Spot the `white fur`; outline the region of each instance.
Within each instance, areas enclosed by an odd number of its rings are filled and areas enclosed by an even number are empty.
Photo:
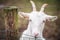
[[[52,16],[45,14],[44,10],[45,6],[44,7],[42,6],[40,11],[39,12],[37,11],[33,11],[37,9],[32,8],[34,9],[33,10],[32,12],[28,14],[29,13],[25,14],[27,13],[20,13],[20,12],[17,14],[24,16],[22,17],[28,16],[29,17],[28,21],[29,20],[28,28],[23,32],[19,40],[30,40],[28,39],[33,40],[35,40],[35,34],[33,33],[38,33],[37,38],[37,40],[45,40],[44,36],[43,38],[43,33],[45,22],[46,20],[53,21],[57,19],[57,16]],[[33,3],[30,3],[36,5],[34,3],[32,0]],[[34,7],[35,7],[35,6],[34,5]]]

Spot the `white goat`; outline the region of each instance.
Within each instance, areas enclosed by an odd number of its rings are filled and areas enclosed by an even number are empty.
[[[40,12],[36,11],[36,7],[33,1],[31,0],[30,1],[30,2],[32,5],[33,11],[30,13],[19,12],[18,15],[21,16],[19,15],[23,16],[23,17],[28,19],[29,21],[28,27],[22,34],[22,35],[19,40],[35,40],[35,36],[37,40],[45,40],[44,36],[43,38],[43,33],[45,22],[46,20],[51,21],[53,21],[57,19],[57,16],[52,16],[45,14],[44,9],[48,4],[43,4],[40,11],[38,11]]]

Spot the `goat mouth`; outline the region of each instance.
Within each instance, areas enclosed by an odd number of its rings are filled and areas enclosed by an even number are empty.
[[[34,38],[38,38],[38,36],[34,36]]]

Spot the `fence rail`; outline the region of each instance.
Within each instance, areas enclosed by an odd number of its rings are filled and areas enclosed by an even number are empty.
[[[43,40],[39,37],[21,37],[20,40],[23,40],[21,39],[26,40]]]
[[[42,40],[42,38],[40,37],[36,37],[31,35],[23,34],[27,37],[20,37],[20,40],[23,40],[21,39],[26,40]]]

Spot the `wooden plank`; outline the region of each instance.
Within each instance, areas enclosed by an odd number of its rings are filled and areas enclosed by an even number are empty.
[[[16,29],[17,25],[16,27],[18,20],[17,22],[18,18],[18,15],[17,17],[18,12],[18,8],[14,6],[9,6],[11,7],[5,7],[4,9],[5,19],[5,23],[6,35],[6,40],[17,40],[17,34],[18,36]]]

